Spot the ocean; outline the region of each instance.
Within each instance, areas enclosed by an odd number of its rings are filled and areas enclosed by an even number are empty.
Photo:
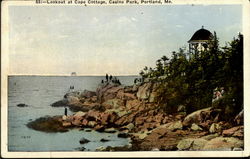
[[[32,152],[55,151],[78,151],[79,148],[84,147],[86,151],[95,151],[97,147],[120,146],[128,145],[131,139],[122,138],[118,138],[116,133],[101,133],[93,130],[90,132],[86,132],[85,130],[73,129],[63,133],[49,133],[38,131],[31,129],[26,126],[27,123],[41,117],[45,116],[64,115],[64,107],[51,107],[50,105],[54,102],[60,100],[73,84],[75,90],[83,91],[84,89],[95,91],[98,85],[106,77],[96,76],[9,76],[8,79],[8,150],[13,152],[18,151]],[[123,85],[132,85],[136,76],[118,76],[118,78]],[[83,137],[91,141],[85,144],[80,144],[79,140]],[[28,107],[17,107],[20,103],[28,104]],[[99,142],[103,138],[108,139],[108,142]],[[73,114],[69,109],[68,114]]]

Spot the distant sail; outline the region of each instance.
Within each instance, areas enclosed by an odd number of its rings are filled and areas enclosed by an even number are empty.
[[[71,75],[72,76],[76,76],[77,75],[76,72],[72,72]]]

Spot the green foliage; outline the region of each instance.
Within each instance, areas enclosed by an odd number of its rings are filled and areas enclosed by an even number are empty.
[[[208,43],[209,49],[204,51],[199,52],[194,55],[181,49],[177,52],[172,52],[172,55],[170,59],[165,56],[156,61],[156,66],[154,69],[145,67],[144,71],[140,72],[143,78],[157,78],[161,76],[167,76],[162,80],[158,89],[156,101],[167,111],[175,111],[180,104],[187,106],[187,112],[189,113],[198,109],[208,107],[212,105],[213,91],[216,88],[224,87],[226,94],[220,107],[226,112],[225,116],[230,115],[228,116],[234,115],[242,109],[243,105],[243,35],[239,35],[237,39],[232,40],[229,44],[230,45],[223,48],[219,48],[219,42],[215,32],[213,39]]]

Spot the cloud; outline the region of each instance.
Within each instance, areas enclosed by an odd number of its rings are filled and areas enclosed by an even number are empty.
[[[183,28],[183,25],[178,24],[174,26],[178,27],[176,28]]]

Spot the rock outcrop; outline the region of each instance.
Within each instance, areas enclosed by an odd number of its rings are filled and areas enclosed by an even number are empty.
[[[58,130],[65,131],[72,127],[87,128],[101,132],[112,133],[118,132],[118,137],[131,138],[133,142],[132,147],[129,147],[129,150],[142,150],[146,151],[157,150],[223,150],[227,149],[234,150],[243,149],[243,127],[240,122],[234,127],[226,121],[220,121],[221,110],[210,107],[198,110],[190,114],[186,115],[186,106],[182,105],[177,105],[176,108],[178,108],[176,114],[168,114],[161,109],[156,103],[155,101],[157,94],[158,83],[146,82],[139,85],[129,86],[124,86],[111,83],[104,83],[99,85],[95,92],[85,90],[82,92],[75,92],[67,93],[62,100],[59,101],[52,104],[52,106],[66,106],[77,112],[73,115],[62,117],[57,117],[56,119],[59,126]],[[106,151],[108,148],[100,148],[99,151]],[[240,113],[237,119],[238,121],[242,119],[241,114]],[[110,147],[109,150],[114,150],[115,148]],[[107,140],[103,139],[103,143]]]
[[[23,103],[19,103],[21,104],[17,104],[17,107],[28,107],[28,105]]]

